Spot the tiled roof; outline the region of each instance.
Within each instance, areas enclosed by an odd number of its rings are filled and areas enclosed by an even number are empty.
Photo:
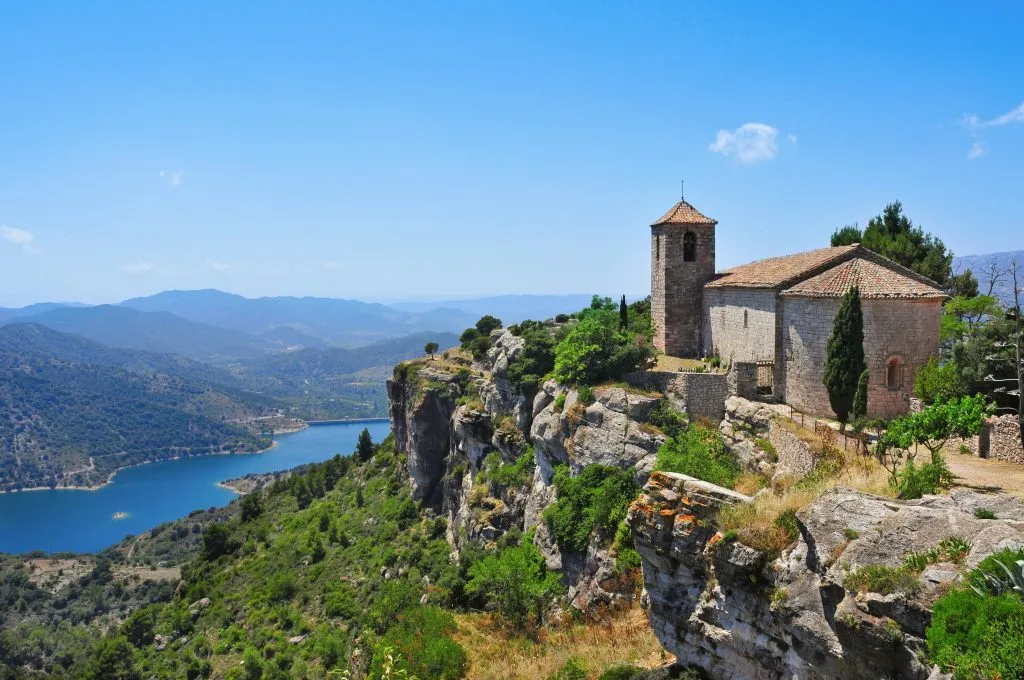
[[[733,268],[721,273],[713,280],[706,284],[708,288],[731,287],[756,288],[778,288],[812,274],[831,263],[841,261],[851,255],[859,246],[855,244],[851,245],[819,249],[797,254],[760,260]]]
[[[683,224],[712,225],[717,224],[717,221],[710,218],[697,211],[693,206],[684,200],[682,200],[677,203],[664,215],[651,225],[656,226],[666,224]]]
[[[942,291],[919,280],[914,279],[878,262],[859,257],[855,257],[832,267],[817,275],[800,282],[785,290],[781,294],[787,296],[818,297],[841,297],[852,286],[858,286],[862,298],[870,299],[901,298],[910,298],[921,299],[946,297]]]

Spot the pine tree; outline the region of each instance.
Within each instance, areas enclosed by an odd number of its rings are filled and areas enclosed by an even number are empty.
[[[832,410],[843,427],[848,421],[855,397],[860,376],[866,369],[863,345],[863,315],[858,287],[851,287],[844,296],[838,312],[834,320],[833,331],[827,345],[827,352],[823,380]]]
[[[625,295],[622,295],[619,308],[620,321],[619,325],[621,330],[627,330],[629,325],[628,316],[628,308],[626,302]]]
[[[371,436],[367,428],[365,428],[360,434],[358,440],[356,452],[357,458],[361,461],[367,461],[372,458],[374,451],[374,447]]]

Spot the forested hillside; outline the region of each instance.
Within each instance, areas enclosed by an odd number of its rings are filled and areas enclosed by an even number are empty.
[[[0,330],[0,491],[37,486],[93,485],[105,481],[112,471],[130,464],[176,456],[225,451],[253,451],[269,447],[270,439],[242,423],[248,418],[277,412],[277,404],[268,398],[203,380],[203,366],[175,358],[121,352],[31,325],[17,325]]]
[[[487,550],[479,541],[462,549],[456,561],[445,538],[446,522],[412,500],[404,462],[390,439],[379,446],[366,445],[352,458],[334,457],[216,512],[199,512],[126,541],[94,558],[32,559],[9,557],[0,561],[0,678],[30,678],[41,672],[55,678],[97,679],[188,678],[302,678],[381,677],[386,665],[420,678],[500,677],[524,659],[544,677],[559,668],[592,634],[566,620],[564,632],[513,629],[504,618],[467,614],[510,598],[525,605],[530,621],[544,599],[559,594],[559,585],[528,536],[512,531]],[[600,625],[603,657],[584,660],[596,674],[617,663],[661,664],[660,649],[646,625],[622,626],[614,619]],[[635,678],[636,669],[623,669],[610,678]],[[502,583],[514,589],[502,596]]]
[[[423,332],[356,348],[310,349],[271,355],[232,366],[232,373],[251,388],[287,403],[291,415],[309,420],[362,417],[378,417],[387,415],[387,402],[384,384],[395,364],[423,355],[426,343],[436,342],[442,349],[457,345],[459,337],[450,333]]]

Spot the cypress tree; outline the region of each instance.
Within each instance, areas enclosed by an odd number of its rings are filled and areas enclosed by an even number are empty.
[[[853,420],[856,421],[866,415],[868,402],[869,372],[866,368],[860,375],[857,386],[857,388],[853,402],[851,415]]]
[[[828,393],[831,408],[842,425],[848,421],[861,375],[866,369],[863,345],[863,315],[858,287],[851,287],[844,296],[834,322],[832,334],[828,342],[823,381]]]
[[[625,295],[622,295],[619,308],[620,320],[620,330],[627,330],[629,325],[628,320],[628,308],[626,302]]]

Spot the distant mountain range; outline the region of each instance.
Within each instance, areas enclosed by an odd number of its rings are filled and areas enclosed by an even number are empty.
[[[168,291],[151,296],[126,300],[120,304],[89,306],[72,303],[40,303],[17,309],[0,308],[0,325],[29,321],[63,332],[72,333],[114,347],[162,353],[173,353],[190,359],[222,365],[251,360],[278,353],[306,349],[352,348],[418,333],[459,333],[485,314],[493,314],[509,325],[527,318],[542,319],[583,308],[590,303],[590,295],[513,295],[464,300],[398,303],[391,306],[340,299],[305,297],[271,297],[252,299],[216,290]]]
[[[1004,272],[1002,278],[998,280],[993,292],[1005,305],[1010,305],[1013,301],[1012,283],[1005,274],[1014,260],[1021,268],[1024,273],[1024,250],[1019,250],[990,254],[966,256],[959,256],[954,259],[953,270],[958,273],[969,268],[979,281],[979,291],[986,294],[989,284],[989,273],[994,266],[996,272]]]

